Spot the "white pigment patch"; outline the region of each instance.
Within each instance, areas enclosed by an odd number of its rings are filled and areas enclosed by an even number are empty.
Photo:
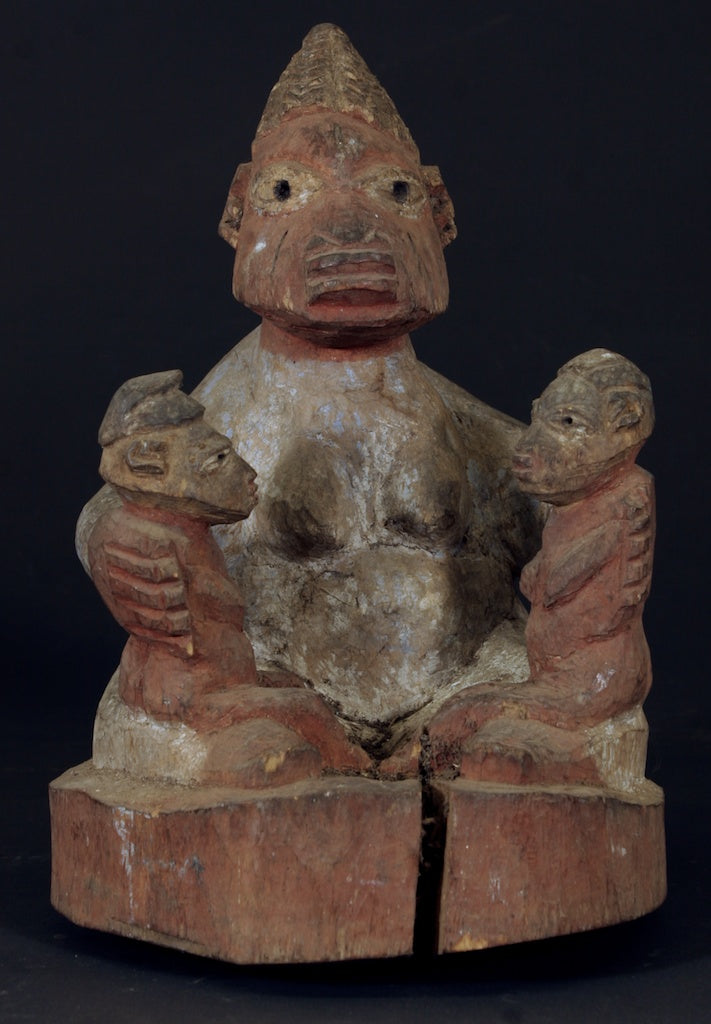
[[[116,809],[113,827],[121,841],[120,854],[121,863],[125,873],[128,887],[130,918],[134,920],[133,862],[135,854],[135,845],[130,838],[134,820],[134,812],[120,807]]]
[[[595,677],[593,688],[594,692],[598,693],[606,689],[609,683],[610,679],[615,675],[615,668],[610,668],[603,672],[598,672]]]

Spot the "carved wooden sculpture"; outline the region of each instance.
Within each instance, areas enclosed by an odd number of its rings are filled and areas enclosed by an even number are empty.
[[[603,736],[591,756],[571,748],[547,761],[579,766],[570,775],[521,774],[491,783],[480,765],[523,763],[519,752],[530,736],[476,749],[505,710],[508,694],[544,693],[551,656],[531,568],[523,578],[533,603],[530,631],[535,679],[530,683],[515,577],[538,548],[540,510],[512,473],[524,478],[522,427],[427,369],[415,357],[407,333],[445,310],[448,289],[442,249],[455,235],[452,206],[437,168],[425,167],[392,102],[340,30],[327,24],[313,29],[273,90],[257,131],[250,163],[239,165],[219,230],[235,248],[234,295],[262,316],[261,326],[225,357],[194,392],[208,423],[238,446],[260,477],[260,502],[247,520],[214,526],[229,574],[245,597],[244,627],[254,649],[259,677],[244,684],[201,688],[200,713],[166,710],[193,706],[171,678],[157,680],[150,703],[115,678],[98,711],[93,760],[53,783],[53,901],[79,922],[242,962],[335,959],[411,952],[418,885],[422,905],[440,900],[433,945],[441,951],[470,949],[610,923],[647,912],[664,898],[662,796],[638,771],[634,785],[621,771],[585,775],[588,764],[603,763]],[[147,552],[149,532],[136,523],[122,566],[130,596],[104,581],[118,507],[115,492],[105,491],[86,508],[79,525],[78,548],[119,622],[149,614],[155,650],[171,644],[172,619],[149,611],[174,585]],[[590,543],[599,510],[586,492],[590,473],[576,485],[589,512],[558,545],[559,555],[541,552],[537,580],[550,589],[562,562],[570,566],[557,606],[563,609],[579,564],[644,564],[644,507],[622,502],[628,533]],[[642,751],[641,685],[623,698],[631,708],[627,747]],[[598,378],[586,363],[578,384],[606,425]],[[529,718],[537,728],[578,737],[569,719]],[[592,828],[599,841],[592,869],[576,838]],[[572,683],[558,703],[566,714],[590,682]],[[556,829],[560,871],[550,878],[549,829]],[[597,728],[629,711],[606,707]],[[600,452],[611,458],[610,432],[600,431]],[[436,836],[421,830],[423,817],[437,823]],[[629,602],[629,623],[642,612]]]
[[[635,465],[636,456],[652,429],[654,416],[649,381],[632,363],[617,354],[595,349],[568,362],[534,406],[532,425],[520,441],[513,460],[521,488],[553,506],[544,530],[542,550],[524,570],[520,586],[532,605],[525,635],[535,690],[535,716],[556,725],[596,724],[641,705],[651,685],[650,658],[642,626],[642,612],[650,584],[655,524],[653,482],[649,474]]]
[[[653,478],[633,463],[652,430],[654,416],[649,381],[631,362],[616,354],[599,348],[569,361],[533,407],[533,420],[514,452],[514,468],[523,490],[552,505],[543,533],[541,550],[522,572],[521,589],[532,605],[525,632],[532,679],[516,687],[478,686],[451,699],[428,727],[433,768],[446,772],[454,759],[462,777],[517,782],[531,781],[604,783],[614,760],[618,784],[635,785],[643,778],[646,727],[638,712],[651,684],[650,657],[642,626],[642,612],[651,577],[654,533]],[[617,757],[595,758],[593,739],[603,725],[608,747],[612,736],[617,736]],[[630,752],[623,738],[636,735]]]
[[[199,720],[208,693],[257,682],[257,671],[251,646],[243,632],[243,600],[227,573],[224,560],[208,528],[214,523],[242,521],[256,504],[255,472],[237,456],[230,442],[204,422],[202,406],[179,390],[182,374],[172,371],[129,380],[115,394],[98,434],[103,450],[100,475],[120,493],[123,504],[99,523],[92,534],[88,557],[94,582],[114,615],[131,635],[122,656],[119,674],[119,696],[127,706],[142,709],[157,719]],[[143,580],[142,593],[152,598],[152,605],[135,603],[135,578]]]

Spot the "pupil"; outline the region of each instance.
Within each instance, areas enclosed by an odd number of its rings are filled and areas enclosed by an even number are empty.
[[[409,193],[409,184],[405,181],[399,180],[393,182],[392,189],[392,194],[396,201],[402,203],[407,200]]]
[[[274,184],[273,193],[276,199],[283,202],[287,200],[290,196],[290,186],[288,180],[284,179],[280,179]]]

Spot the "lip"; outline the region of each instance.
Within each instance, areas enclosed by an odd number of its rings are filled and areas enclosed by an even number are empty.
[[[532,472],[534,467],[532,457],[527,455],[522,455],[518,452],[514,452],[511,461],[511,466],[516,476]]]
[[[344,300],[350,292],[364,291],[388,300],[394,299],[397,276],[393,256],[387,251],[368,249],[354,250],[335,250],[323,252],[306,260],[306,278],[310,302],[315,302],[323,297],[336,293],[343,294]]]
[[[511,466],[512,471],[515,478],[522,484],[528,484],[534,481],[536,476],[536,469],[529,457],[513,455]]]

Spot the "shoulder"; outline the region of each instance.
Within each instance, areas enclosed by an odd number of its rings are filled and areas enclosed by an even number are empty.
[[[632,512],[650,511],[654,504],[654,478],[650,473],[635,464],[623,480],[616,496],[617,503],[624,509],[627,516]]]
[[[224,356],[207,374],[193,391],[193,397],[205,407],[206,417],[216,429],[229,435],[228,429],[232,421],[234,409],[242,404],[245,396],[253,387],[254,366],[259,346],[260,329],[257,327]]]
[[[461,387],[420,362],[421,370],[440,397],[454,418],[462,427],[463,433],[471,439],[479,442],[482,447],[490,450],[496,461],[500,463],[502,459],[508,462],[512,451],[521,435],[525,429],[525,425],[474,397]]]
[[[520,566],[530,560],[539,548],[543,516],[540,505],[520,490],[512,473],[512,457],[513,451],[526,426],[513,418],[492,408],[446,378],[421,363],[421,371],[447,408],[459,432],[467,451],[469,477],[477,496],[477,507],[480,514],[492,516],[500,535],[514,562]],[[495,505],[498,511],[491,512]]]

